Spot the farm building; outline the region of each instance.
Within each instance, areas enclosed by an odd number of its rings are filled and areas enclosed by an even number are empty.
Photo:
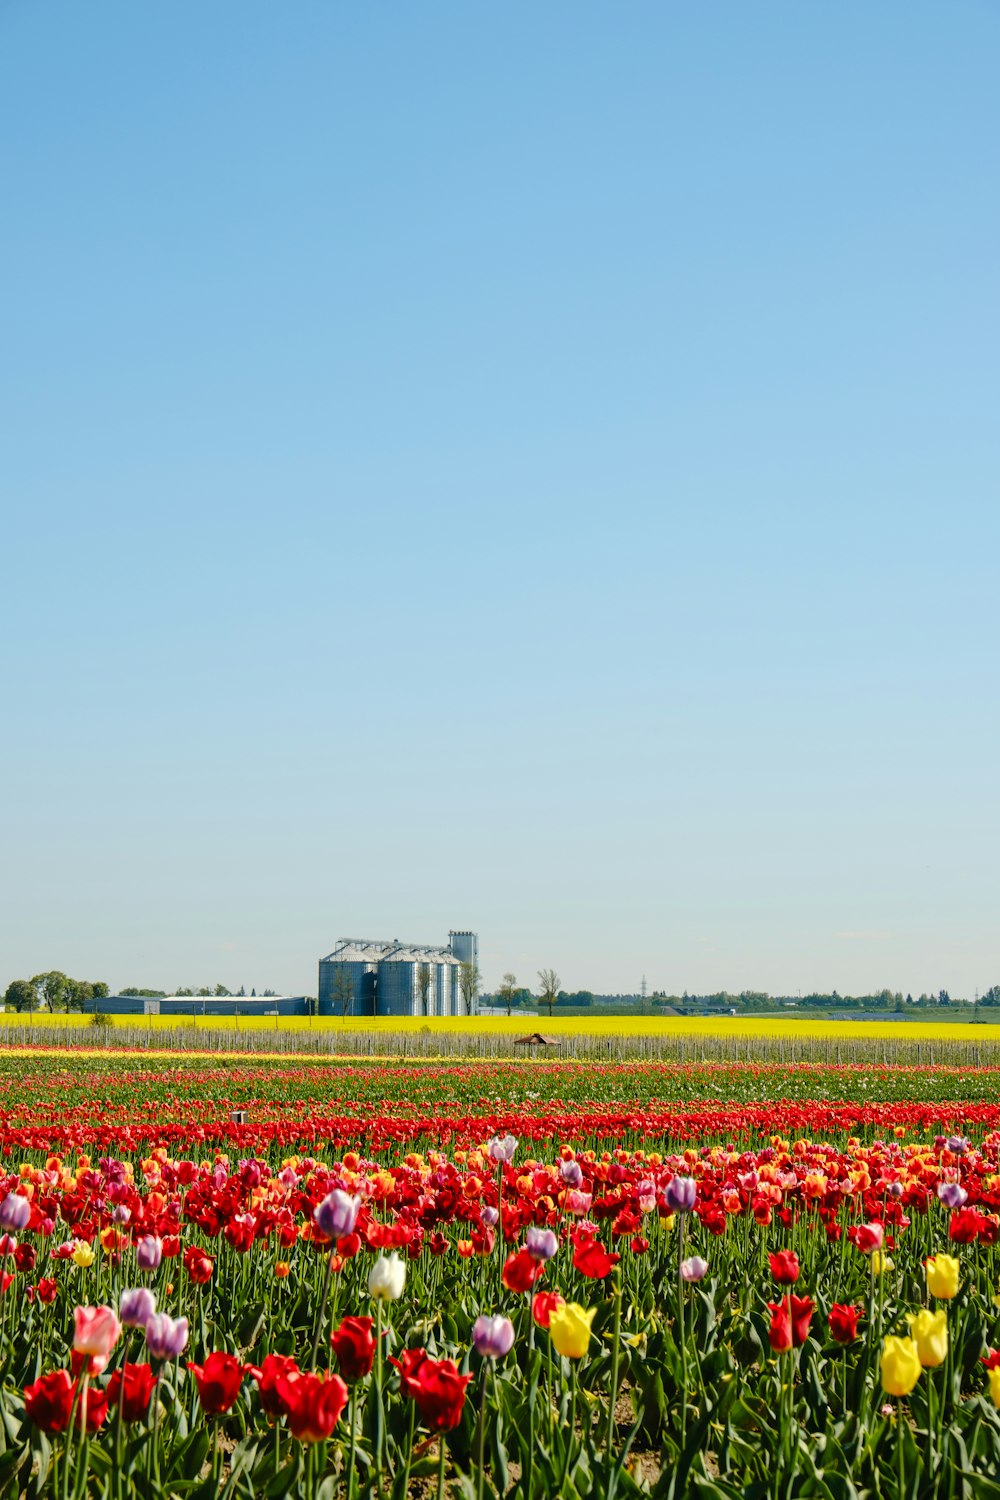
[[[319,964],[319,1011],[321,1015],[457,1016],[477,1010],[478,986],[473,984],[471,996],[463,991],[463,968],[466,976],[466,991],[470,990],[470,978],[478,976],[478,939],[476,933],[452,931],[446,947],[377,940],[342,939]]]

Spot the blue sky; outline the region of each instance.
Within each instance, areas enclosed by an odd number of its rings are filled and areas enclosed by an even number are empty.
[[[568,987],[708,989],[981,989],[999,981],[997,548],[1000,543],[1000,99],[1000,10],[986,3],[466,6],[216,4],[4,6],[0,11],[0,177],[4,196],[0,384],[1,982],[51,966],[118,985],[216,982],[314,991],[316,959],[341,935],[443,940],[450,926],[479,929],[486,981],[554,965]]]

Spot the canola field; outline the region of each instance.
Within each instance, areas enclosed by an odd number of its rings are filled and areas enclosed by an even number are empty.
[[[103,1017],[111,1029],[135,1031],[175,1031],[179,1029],[218,1032],[325,1033],[333,1037],[352,1033],[453,1036],[471,1033],[514,1039],[537,1031],[556,1039],[584,1036],[605,1037],[717,1037],[814,1039],[897,1039],[903,1042],[954,1040],[992,1046],[1000,1045],[1000,1026],[949,1021],[881,1021],[768,1017],[547,1016],[371,1017],[270,1017],[157,1015]],[[0,1019],[0,1026],[13,1029],[93,1027],[93,1018],[89,1015],[35,1012],[32,1016],[8,1014]]]

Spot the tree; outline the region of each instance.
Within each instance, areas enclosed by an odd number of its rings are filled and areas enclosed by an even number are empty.
[[[95,982],[92,986],[92,994],[94,999],[102,999],[109,997],[109,985],[105,982]]]
[[[417,986],[419,998],[419,1015],[426,1016],[430,1013],[428,1004],[432,975],[430,964],[425,962],[417,965]]]
[[[231,997],[231,993],[222,983],[217,983],[214,989],[214,997]]]
[[[354,986],[352,980],[343,965],[338,965],[335,970],[331,991],[331,1001],[333,1009],[339,1012],[342,1017],[347,1017],[354,999]]]
[[[93,986],[89,982],[67,979],[65,989],[65,1001],[67,1011],[74,1010],[85,1011],[88,1003],[93,1000]]]
[[[469,1015],[473,1014],[473,1003],[478,996],[480,981],[480,970],[476,963],[469,961],[460,963],[460,972],[459,976],[460,990],[465,1010],[465,1014]]]
[[[37,993],[34,984],[27,980],[19,979],[11,982],[8,986],[4,996],[4,1002],[7,1008],[12,1008],[18,1012],[25,1010],[32,1011],[37,1001]]]
[[[506,1007],[507,1016],[511,1016],[514,997],[517,992],[517,982],[514,974],[509,972],[503,975],[502,982],[497,992],[498,998]]]
[[[66,1007],[68,981],[66,975],[60,971],[48,971],[34,976],[30,982],[35,988],[40,1004],[46,1005],[51,1012]]]
[[[553,1012],[553,1006],[560,989],[561,983],[559,976],[554,969],[549,968],[538,971],[538,977],[540,989],[540,998],[543,1003],[547,1003],[550,1019]]]

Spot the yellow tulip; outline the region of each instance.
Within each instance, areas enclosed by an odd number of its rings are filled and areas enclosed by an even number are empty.
[[[870,1260],[871,1269],[874,1275],[879,1276],[894,1269],[894,1261],[880,1249],[876,1249],[871,1253]]]
[[[956,1296],[960,1285],[960,1263],[957,1258],[946,1254],[938,1254],[927,1259],[925,1263],[927,1286],[931,1295],[942,1300],[950,1300]]]
[[[550,1316],[549,1330],[552,1342],[559,1354],[574,1359],[581,1358],[588,1350],[591,1334],[591,1327],[597,1309],[584,1310],[578,1303],[568,1303],[556,1309]]]
[[[70,1257],[78,1267],[87,1268],[93,1265],[95,1258],[95,1253],[87,1241],[77,1240]]]
[[[1000,1408],[1000,1366],[989,1369],[988,1374],[990,1393],[994,1406]]]
[[[940,1366],[944,1362],[948,1347],[947,1315],[943,1309],[933,1313],[925,1309],[907,1316],[907,1321],[912,1339],[916,1344],[921,1365],[925,1368]]]
[[[888,1394],[895,1396],[906,1396],[912,1391],[920,1376],[922,1367],[917,1345],[914,1339],[889,1336],[884,1341],[880,1362],[882,1386]]]

